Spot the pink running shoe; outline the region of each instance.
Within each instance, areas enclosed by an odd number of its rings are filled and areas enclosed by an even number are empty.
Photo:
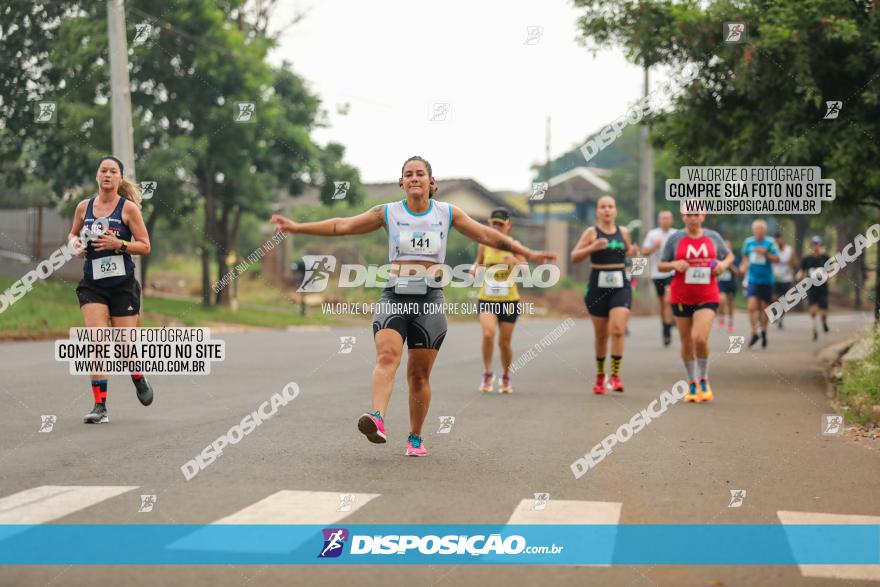
[[[610,380],[610,387],[612,391],[619,392],[624,392],[624,387],[618,375],[611,375]]]
[[[405,454],[407,456],[414,456],[419,457],[428,455],[428,452],[425,447],[422,438],[414,433],[410,433],[408,438],[407,447]]]
[[[731,335],[734,331],[733,325],[731,322],[728,326],[728,333],[731,333]]]
[[[480,392],[488,393],[493,391],[494,376],[492,372],[485,372],[483,375],[482,381],[479,388]]]
[[[509,394],[513,391],[509,375],[502,375],[499,387],[499,393],[505,393]]]
[[[594,385],[592,390],[594,394],[600,395],[604,395],[606,392],[605,375],[597,375]]]
[[[377,443],[386,443],[386,437],[384,423],[379,411],[371,413],[366,413],[361,416],[358,421],[358,430],[367,437],[370,442]]]

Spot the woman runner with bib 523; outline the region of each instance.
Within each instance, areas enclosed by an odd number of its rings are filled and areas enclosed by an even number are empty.
[[[424,456],[428,454],[421,434],[431,398],[430,373],[447,330],[446,316],[441,309],[445,299],[435,271],[428,271],[432,266],[444,264],[449,231],[452,227],[478,243],[518,254],[538,262],[555,260],[555,255],[530,250],[509,237],[474,220],[456,206],[432,199],[437,188],[430,164],[417,155],[404,162],[399,183],[405,193],[405,199],[377,206],[356,216],[301,223],[276,215],[271,218],[279,231],[326,236],[340,236],[369,233],[384,227],[387,231],[392,278],[382,292],[373,322],[373,329],[376,348],[376,363],[372,377],[372,409],[358,418],[358,429],[372,443],[386,443],[386,435],[384,421],[404,343],[408,346],[407,380],[409,385],[410,431],[405,452],[406,456]]]
[[[114,157],[108,156],[100,160],[96,178],[99,189],[98,196],[80,202],[77,206],[68,239],[70,246],[80,251],[85,258],[84,275],[76,291],[86,327],[138,327],[140,308],[141,288],[134,276],[134,264],[131,255],[148,255],[151,250],[149,236],[140,210],[141,194],[137,186],[123,177],[123,163]],[[106,374],[91,374],[91,385],[95,403],[91,412],[84,417],[84,422],[93,424],[109,422],[106,404],[108,383]],[[139,401],[144,405],[150,405],[153,399],[153,389],[142,374],[134,372],[131,376]],[[84,248],[79,238],[83,229],[91,232],[93,238]]]

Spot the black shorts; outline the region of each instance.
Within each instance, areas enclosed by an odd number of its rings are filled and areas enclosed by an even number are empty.
[[[720,294],[721,292],[728,295],[735,296],[738,288],[737,281],[734,279],[730,279],[732,280],[717,281]]]
[[[601,317],[608,317],[612,308],[619,307],[630,309],[632,304],[632,291],[630,282],[624,274],[624,286],[619,288],[602,288],[598,287],[598,280],[599,270],[594,270],[591,272],[589,285],[584,299],[587,310],[590,315]]]
[[[427,293],[422,295],[395,294],[393,287],[382,290],[372,324],[374,336],[382,329],[392,329],[398,332],[410,349],[432,349],[439,350],[447,332],[447,320],[443,311],[445,302],[444,291],[439,288],[429,288]]]
[[[817,306],[821,309],[826,310],[828,309],[828,292],[827,287],[811,287],[807,292],[808,306]]]
[[[774,287],[775,293],[777,297],[781,297],[793,286],[793,282],[775,282]]]
[[[499,322],[515,323],[520,313],[519,300],[511,301],[496,301],[478,300],[478,314],[488,313],[496,315]]]
[[[664,278],[658,278],[652,279],[658,297],[661,298],[663,297],[667,288],[671,282],[672,276]]]
[[[698,304],[671,304],[673,316],[680,317],[689,318],[693,316],[696,311],[704,309],[710,309],[714,312],[717,311],[719,304],[715,302],[705,302]]]
[[[133,276],[122,283],[113,286],[105,287],[98,285],[93,281],[89,281],[84,278],[78,284],[76,291],[80,307],[91,302],[108,306],[110,317],[135,316],[139,314],[141,303],[141,287]]]

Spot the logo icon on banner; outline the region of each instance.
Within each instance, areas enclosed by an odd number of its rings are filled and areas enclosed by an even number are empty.
[[[448,434],[451,430],[454,424],[455,420],[455,416],[440,416],[440,426],[436,433],[441,434]]]
[[[727,351],[726,350],[727,354],[736,354],[740,353],[745,342],[745,336],[739,336],[735,335],[733,336],[729,336],[729,347]]]
[[[340,348],[337,354],[349,354],[351,353],[356,342],[356,336],[344,336],[340,338]]]
[[[724,42],[733,44],[736,43],[744,43],[746,36],[746,25],[743,23],[725,23],[725,38]]]
[[[151,495],[143,494],[140,495],[141,501],[138,511],[140,513],[148,513],[152,511],[157,499],[156,495]]]
[[[303,262],[305,269],[305,274],[302,282],[297,291],[309,293],[320,292],[325,290],[329,281],[330,274],[335,270],[337,261],[335,256],[329,255],[303,255]]]
[[[842,108],[842,101],[826,101],[826,112],[823,119],[837,119]]]
[[[532,193],[529,198],[531,200],[543,200],[545,196],[546,192],[549,188],[549,182],[532,182]]]
[[[140,188],[142,192],[142,199],[147,200],[151,199],[154,195],[155,191],[157,188],[157,181],[141,181],[140,184]]]
[[[322,530],[324,538],[323,547],[317,558],[334,558],[338,557],[342,554],[344,545],[349,536],[349,530],[342,528],[326,528]]]
[[[57,415],[41,415],[41,423],[38,432],[43,433],[48,433],[52,431],[57,420]]]
[[[842,435],[844,427],[843,424],[843,417],[836,414],[826,414],[822,416],[822,435],[827,436],[837,436]]]
[[[345,199],[348,189],[350,189],[350,182],[346,181],[334,181],[335,190],[331,198],[332,200]]]
[[[532,509],[534,511],[541,511],[545,509],[548,504],[550,497],[549,493],[534,493],[534,501]]]
[[[747,493],[746,490],[730,489],[730,500],[727,508],[738,508],[742,506]]]

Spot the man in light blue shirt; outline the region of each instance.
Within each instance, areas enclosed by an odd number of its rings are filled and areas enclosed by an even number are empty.
[[[779,252],[774,241],[767,236],[768,229],[766,223],[759,219],[752,223],[752,237],[748,237],[743,244],[742,251],[743,257],[741,271],[747,275],[748,312],[752,331],[752,336],[748,347],[752,347],[760,339],[762,343],[762,349],[767,347],[767,336],[766,332],[768,319],[764,310],[772,302],[774,278],[771,264],[779,260]],[[759,336],[758,331],[759,323],[761,331]]]

